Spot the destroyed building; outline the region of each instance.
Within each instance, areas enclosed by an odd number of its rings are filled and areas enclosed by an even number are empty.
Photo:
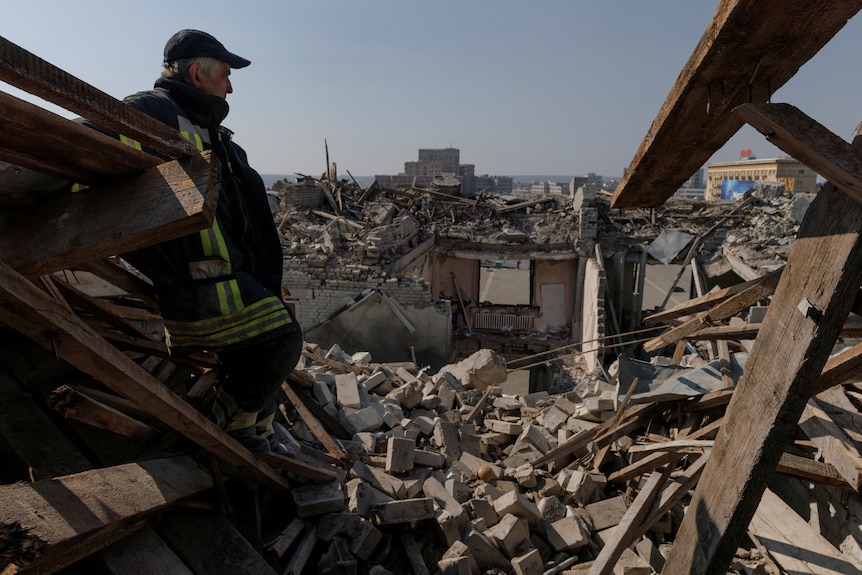
[[[212,163],[180,137],[0,37],[0,79],[145,142],[172,160],[149,157],[3,93],[4,112],[0,273],[0,471],[0,567],[3,573],[472,573],[857,573],[862,562],[858,358],[853,312],[861,274],[858,140],[847,144],[791,106],[766,102],[861,6],[847,2],[803,3],[720,2],[714,18],[613,196],[512,200],[453,196],[451,190],[359,188],[328,178],[303,182],[307,190],[276,191],[286,250],[286,289],[310,333],[301,364],[282,387],[279,432],[297,456],[253,456],[204,418],[219,372],[211,355],[171,357],[161,337],[158,305],[145,280],[118,264],[116,253],[206,227],[212,216]],[[738,202],[671,202],[674,192],[744,121],[829,180],[813,200],[766,183]],[[483,306],[477,285],[482,259],[530,260],[532,298],[525,306]],[[639,304],[648,267],[666,263],[693,270],[691,299],[646,310]],[[527,364],[561,360],[573,355],[586,376],[561,389],[510,392],[510,376]],[[726,99],[709,107],[701,86],[722,77]],[[89,182],[85,192],[58,195],[51,178]],[[788,13],[806,22],[810,33],[801,38],[779,20]],[[365,324],[375,328],[354,341],[347,339]]]

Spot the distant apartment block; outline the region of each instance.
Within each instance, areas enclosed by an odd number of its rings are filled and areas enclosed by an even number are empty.
[[[556,194],[570,196],[570,191],[569,184],[565,183],[549,181],[544,181],[542,182],[533,182],[530,189],[530,193],[535,194]]]
[[[815,193],[817,174],[802,163],[792,158],[757,159],[751,158],[730,162],[715,163],[707,165],[706,200],[733,199],[741,197],[746,191],[753,188],[757,181],[776,181],[784,184],[785,191],[795,193]]]
[[[704,200],[706,195],[705,174],[706,170],[703,166],[677,190],[673,196],[674,198]]]
[[[603,188],[604,182],[604,177],[593,173],[589,173],[585,176],[573,176],[569,183],[569,193],[573,196],[578,190],[583,189],[585,193],[586,193],[592,197],[594,197],[597,192]]]
[[[418,161],[409,161],[404,163],[404,171],[397,175],[375,175],[375,179],[379,185],[391,188],[428,187],[435,183],[450,178],[456,178],[460,183],[461,187],[460,192],[463,197],[474,197],[478,191],[502,194],[511,194],[513,187],[513,181],[511,177],[487,176],[475,176],[475,164],[460,164],[460,149],[451,148],[442,149],[418,149]]]

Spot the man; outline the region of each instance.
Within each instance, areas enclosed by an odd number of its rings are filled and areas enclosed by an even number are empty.
[[[168,40],[164,50],[164,69],[153,90],[130,95],[124,102],[175,128],[202,150],[211,150],[222,166],[222,177],[215,219],[211,228],[127,254],[123,257],[152,280],[158,297],[171,350],[210,350],[216,353],[220,366],[220,381],[210,418],[251,451],[290,454],[290,449],[277,442],[273,428],[276,391],[298,362],[302,348],[302,332],[294,316],[281,299],[283,263],[281,246],[262,179],[249,165],[245,151],[231,140],[232,132],[220,125],[230,110],[226,98],[232,91],[231,70],[248,66],[250,61],[230,52],[213,36],[198,30],[180,30]],[[121,138],[132,146],[136,142]]]

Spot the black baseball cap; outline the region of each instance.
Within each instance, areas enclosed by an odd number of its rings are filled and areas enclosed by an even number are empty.
[[[250,65],[250,61],[228,51],[223,44],[210,34],[198,30],[186,29],[178,32],[169,39],[164,50],[164,62],[168,63],[182,59],[200,57],[211,57],[227,63],[232,68],[242,68]]]

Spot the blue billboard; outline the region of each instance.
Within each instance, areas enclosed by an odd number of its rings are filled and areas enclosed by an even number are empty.
[[[741,199],[747,191],[753,189],[756,181],[748,180],[723,180],[721,188],[721,199],[730,200],[734,200]]]

